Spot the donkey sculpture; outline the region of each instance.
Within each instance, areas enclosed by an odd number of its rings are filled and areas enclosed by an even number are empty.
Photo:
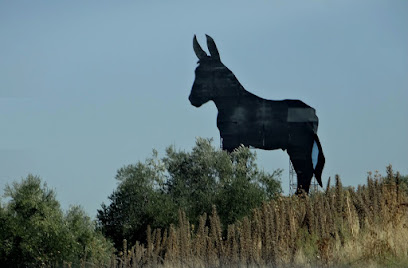
[[[315,113],[315,109],[298,100],[283,100],[277,101],[263,99],[245,90],[231,71],[221,62],[218,50],[214,41],[210,36],[206,35],[210,56],[201,48],[194,35],[193,48],[199,60],[199,64],[195,71],[195,80],[189,98],[192,105],[198,107],[212,99],[218,109],[217,126],[221,135],[222,148],[230,152],[241,145],[268,150],[280,149],[286,150],[297,174],[298,182],[297,193],[304,191],[308,193],[313,173],[321,187],[322,185],[321,176],[325,161],[321,145],[317,136],[318,118]]]

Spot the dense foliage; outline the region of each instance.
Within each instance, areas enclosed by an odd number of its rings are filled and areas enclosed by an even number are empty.
[[[106,262],[112,252],[112,245],[105,239],[101,233],[95,231],[95,225],[79,206],[72,207],[64,214],[53,190],[48,189],[46,185],[41,183],[41,178],[30,175],[19,183],[15,182],[12,186],[6,186],[5,193],[8,202],[0,205],[0,263],[6,267],[31,267],[54,266],[64,263],[79,267],[81,260],[86,259],[96,264]]]
[[[102,204],[102,208],[98,212],[98,218],[101,229],[105,235],[113,240],[116,248],[121,248],[123,239],[125,239],[132,245],[137,241],[146,241],[146,231],[148,224],[152,228],[164,228],[177,221],[179,209],[183,210],[191,223],[197,225],[200,215],[211,212],[213,204],[217,208],[222,224],[226,226],[249,214],[252,209],[259,206],[265,201],[273,199],[281,193],[280,178],[281,171],[279,170],[271,174],[259,170],[255,162],[257,156],[247,148],[241,147],[231,154],[213,147],[210,140],[199,138],[191,152],[176,151],[174,147],[167,148],[165,158],[159,159],[155,150],[152,157],[141,163],[125,166],[118,171],[116,178],[119,183],[117,189],[108,197],[112,202],[108,205]]]

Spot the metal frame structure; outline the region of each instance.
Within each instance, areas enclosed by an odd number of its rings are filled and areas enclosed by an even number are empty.
[[[297,189],[297,176],[292,163],[290,159],[289,160],[289,195],[291,196],[295,194]]]
[[[289,195],[291,196],[295,194],[297,190],[297,175],[294,168],[292,163],[290,159],[289,160]],[[319,191],[319,186],[316,180],[315,176],[313,176],[310,187],[310,190],[309,190],[311,194],[316,192]]]

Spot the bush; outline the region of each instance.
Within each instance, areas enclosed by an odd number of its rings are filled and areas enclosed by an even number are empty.
[[[156,151],[153,152],[153,156],[144,162],[126,166],[118,171],[116,178],[119,182],[118,188],[108,197],[112,202],[108,205],[102,204],[102,208],[98,212],[99,225],[104,234],[113,240],[116,248],[121,249],[123,238],[132,243],[139,241],[146,241],[146,231],[148,224],[153,228],[165,228],[177,222],[178,209],[182,209],[191,223],[197,224],[202,213],[211,213],[213,204],[221,212],[219,216],[224,227],[249,214],[252,209],[261,205],[263,201],[270,200],[278,196],[282,192],[279,179],[281,171],[277,170],[272,175],[259,170],[255,162],[257,155],[245,147],[240,147],[231,154],[213,147],[210,140],[198,138],[192,152],[176,151],[174,147],[167,147],[165,158],[159,159]]]
[[[35,176],[30,175],[19,183],[14,182],[12,186],[6,185],[5,196],[11,199],[5,205],[0,207],[0,236],[2,243],[0,243],[0,262],[8,267],[31,267],[54,266],[64,263],[78,264],[83,261],[88,252],[88,259],[97,264],[108,260],[112,252],[111,247],[107,240],[95,231],[95,226],[79,207],[74,207],[64,216],[56,197],[54,191],[47,188],[46,184],[41,184],[41,179]]]

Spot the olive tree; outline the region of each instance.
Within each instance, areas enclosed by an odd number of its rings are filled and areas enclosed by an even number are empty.
[[[278,170],[271,174],[259,170],[256,164],[256,154],[245,147],[241,147],[231,153],[215,148],[209,139],[198,138],[191,152],[176,150],[173,146],[167,147],[164,158],[159,158],[157,152],[153,150],[153,155],[145,161],[125,166],[118,170],[116,177],[118,184],[117,189],[109,196],[110,204],[103,204],[97,215],[100,228],[105,235],[114,241],[116,248],[121,249],[123,239],[127,239],[128,243],[134,243],[145,239],[148,224],[153,228],[165,228],[177,221],[178,210],[184,210],[190,222],[196,223],[200,215],[211,212],[213,204],[215,205],[222,221],[225,226],[249,214],[252,209],[258,206],[263,202],[274,198],[281,193],[281,188],[279,178],[282,171]]]
[[[87,260],[96,263],[102,263],[107,260],[112,252],[112,246],[102,235],[95,230],[95,225],[80,207],[73,207],[64,215],[56,198],[55,192],[51,189],[36,176],[28,175],[25,179],[6,186],[4,195],[9,201],[0,205],[0,236],[2,243],[0,243],[0,262],[7,267],[30,267],[57,266],[63,263],[78,264],[87,257]]]

